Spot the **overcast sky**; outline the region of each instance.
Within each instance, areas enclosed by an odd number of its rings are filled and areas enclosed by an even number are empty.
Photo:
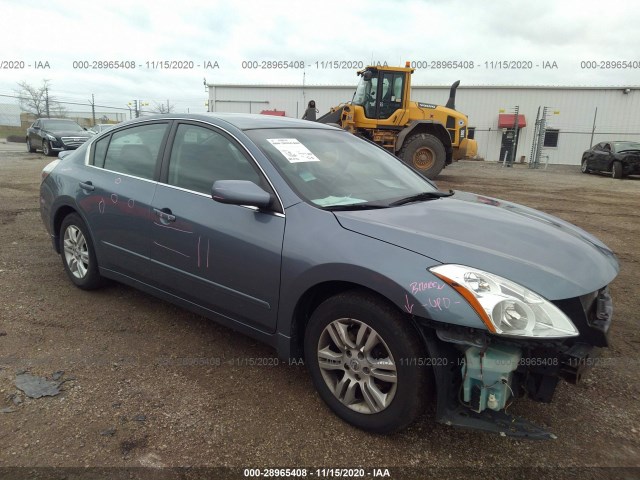
[[[406,60],[420,62],[412,80],[414,85],[449,85],[458,78],[463,85],[555,85],[640,86],[640,10],[634,2],[569,1],[375,0],[325,0],[321,2],[278,0],[250,1],[235,0],[129,1],[108,0],[95,2],[59,0],[21,2],[0,0],[0,63],[0,94],[13,94],[20,80],[36,85],[49,78],[53,94],[62,100],[84,102],[95,93],[96,103],[125,107],[128,101],[137,97],[150,103],[171,101],[179,111],[204,111],[207,96],[203,82],[245,84],[335,84],[356,86],[355,66],[378,62],[402,66]],[[135,69],[82,69],[82,60],[92,67],[94,61],[134,62]],[[268,68],[268,61],[287,61],[293,68]],[[180,61],[185,69],[165,69],[162,61]],[[434,62],[460,62],[461,68],[442,69]],[[631,68],[612,68],[606,62],[631,62]],[[506,66],[531,68],[505,68],[503,61],[521,62]],[[336,70],[333,61],[345,62]]]

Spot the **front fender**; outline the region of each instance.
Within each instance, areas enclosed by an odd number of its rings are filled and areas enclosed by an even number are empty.
[[[448,139],[448,144],[445,143],[445,148],[450,148],[451,146],[450,136],[443,124],[439,122],[431,120],[412,120],[398,135],[395,147],[397,153],[402,147],[406,139],[414,133],[430,133],[417,128],[424,125],[429,125],[430,129],[435,129],[440,130],[443,138]]]
[[[365,235],[342,228],[332,213],[320,210],[305,204],[299,204],[286,210],[287,220],[283,250],[281,290],[277,330],[279,334],[289,337],[292,333],[297,305],[309,290],[319,285],[334,282],[345,282],[366,288],[384,297],[405,313],[443,323],[486,330],[485,326],[472,308],[456,291],[430,272],[427,268],[439,264],[428,257]]]

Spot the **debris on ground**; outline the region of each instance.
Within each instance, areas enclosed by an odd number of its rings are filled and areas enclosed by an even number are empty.
[[[34,398],[40,398],[44,396],[57,396],[60,392],[59,386],[63,383],[58,380],[48,380],[44,377],[41,377],[27,373],[20,373],[16,375],[15,382],[16,387],[22,391],[27,397]]]

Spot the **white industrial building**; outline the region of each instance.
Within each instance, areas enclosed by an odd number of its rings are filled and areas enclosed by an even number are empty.
[[[475,127],[475,138],[478,143],[478,156],[488,160],[499,161],[503,135],[503,128],[514,124],[514,107],[519,106],[520,129],[516,161],[523,156],[529,161],[538,111],[547,107],[546,135],[542,161],[552,164],[580,164],[582,153],[594,143],[606,140],[629,140],[640,141],[640,86],[602,87],[519,86],[468,86],[460,85],[456,97],[456,109],[468,115],[470,127]],[[319,115],[326,113],[331,107],[350,100],[355,90],[355,85],[347,86],[238,85],[221,85],[209,84],[209,111],[224,112],[258,113],[275,110],[291,117],[301,118],[309,100],[315,100]],[[444,105],[449,95],[449,86],[412,86],[412,100]]]

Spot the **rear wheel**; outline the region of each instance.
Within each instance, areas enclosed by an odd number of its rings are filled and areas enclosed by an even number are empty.
[[[33,153],[36,152],[36,148],[32,146],[30,138],[27,138],[26,142],[27,150],[29,153]]]
[[[445,149],[441,141],[435,136],[428,134],[418,134],[408,138],[399,152],[398,155],[404,162],[412,166],[430,179],[435,179],[445,166],[446,154]]]
[[[590,172],[590,170],[587,165],[587,160],[585,159],[583,159],[581,165],[581,172],[585,174],[589,174]]]
[[[404,428],[416,419],[423,410],[430,377],[429,368],[418,366],[423,350],[418,334],[403,314],[374,296],[363,292],[353,291],[332,297],[321,304],[314,312],[305,333],[305,357],[313,382],[321,397],[334,412],[344,420],[360,428],[377,433],[391,433]]]
[[[622,167],[622,163],[619,161],[614,161],[612,165],[612,177],[615,179],[622,179],[623,177]]]
[[[103,280],[99,273],[98,265],[95,254],[92,241],[89,234],[86,225],[79,215],[74,213],[66,216],[62,223],[60,231],[60,249],[64,268],[71,281],[78,287],[82,289],[89,290],[97,288],[103,284]]]

